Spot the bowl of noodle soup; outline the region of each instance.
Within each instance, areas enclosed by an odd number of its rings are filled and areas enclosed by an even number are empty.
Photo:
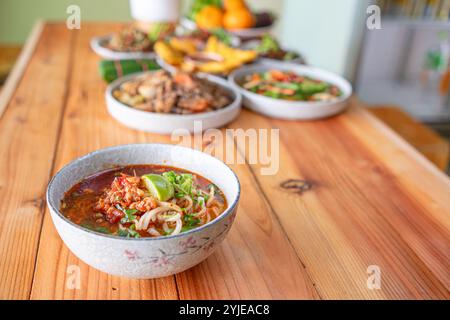
[[[181,272],[199,263],[210,255],[224,239],[234,221],[240,196],[239,180],[231,169],[221,161],[202,152],[180,146],[160,144],[136,144],[113,147],[96,151],[75,160],[64,167],[51,179],[47,191],[47,201],[53,222],[60,236],[69,249],[80,259],[92,267],[112,275],[141,279],[159,278]]]

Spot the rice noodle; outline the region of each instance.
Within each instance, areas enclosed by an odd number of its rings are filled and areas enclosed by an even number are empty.
[[[159,201],[158,204],[161,207],[170,208],[172,210],[182,213],[182,212],[181,208],[177,205],[173,203],[169,202],[163,202]]]
[[[143,215],[141,217],[135,224],[136,228],[136,230],[143,230],[147,229],[150,222],[151,221],[155,221],[157,215],[164,212],[169,211],[173,210],[172,209],[167,207],[158,207],[156,208],[151,210],[147,212]]]
[[[174,219],[176,219],[180,217],[181,216],[180,213],[172,211],[170,211],[166,214],[161,214],[157,215],[157,220],[160,222],[170,222]]]
[[[193,216],[198,217],[200,218],[204,216],[207,210],[205,206],[202,206],[201,210],[198,212],[192,214]]]
[[[190,196],[186,195],[181,198],[185,200],[188,202],[188,207],[187,205],[184,209],[187,211],[189,211],[193,206],[193,201]]]
[[[167,223],[168,222],[164,222],[162,226],[164,231],[166,234],[170,234],[170,230],[171,231]]]
[[[182,223],[181,219],[177,219],[179,220],[176,220],[176,226],[173,232],[172,231],[172,235],[175,235],[180,233],[182,228]]]
[[[209,197],[206,203],[206,206],[209,207],[214,200],[215,198],[215,189],[213,185],[211,185],[209,195]]]
[[[178,213],[168,216],[164,217],[163,215],[163,219],[166,221],[164,222],[173,222],[179,219],[181,219],[181,215]]]
[[[150,235],[155,236],[162,236],[160,235],[162,234],[153,227],[149,227],[151,228],[147,229],[147,231]]]
[[[162,226],[164,231],[167,235],[175,235],[180,233],[182,228],[182,223],[181,218],[179,218],[174,221],[172,221],[176,223],[174,230],[172,231],[169,227],[167,223],[168,222],[164,222]]]

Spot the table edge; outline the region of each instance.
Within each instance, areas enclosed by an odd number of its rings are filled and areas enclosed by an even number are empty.
[[[27,39],[24,44],[19,56],[6,80],[2,90],[0,92],[0,119],[5,111],[22,77],[29,62],[32,57],[43,30],[45,24],[45,20],[37,20],[33,26],[29,35]]]

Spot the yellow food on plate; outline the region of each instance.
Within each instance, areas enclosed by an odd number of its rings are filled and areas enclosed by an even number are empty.
[[[252,28],[255,24],[256,20],[253,14],[246,8],[241,8],[239,9],[226,11],[223,17],[223,26],[227,29],[231,30],[242,29]]]
[[[256,59],[258,55],[257,51],[251,50],[243,50],[230,47],[219,41],[216,36],[211,36],[208,40],[205,50],[206,52],[213,53],[217,54],[221,56],[226,60],[240,61],[241,64],[250,62]]]
[[[202,29],[211,29],[220,28],[224,25],[222,25],[223,21],[223,13],[222,9],[216,6],[206,6],[197,14],[195,18],[197,26]]]
[[[172,48],[182,52],[185,54],[195,54],[197,51],[197,45],[195,41],[191,39],[187,39],[172,37],[169,41],[169,43]]]
[[[183,62],[184,58],[182,52],[177,50],[170,45],[163,41],[158,41],[154,46],[155,51],[163,60],[172,65],[179,65]]]
[[[183,61],[183,62],[179,67],[180,70],[187,73],[191,73],[195,72],[197,68],[197,64],[195,62],[191,61],[187,60],[189,61]]]
[[[237,68],[243,64],[239,61],[237,60],[231,61],[233,60],[226,60],[222,62],[217,62],[213,61],[204,63],[200,65],[197,67],[198,71],[203,72],[217,74],[227,74],[231,72],[233,70]]]
[[[217,52],[218,50],[218,46],[219,42],[218,38],[214,36],[210,36],[207,41],[205,49],[206,52]]]
[[[243,50],[231,47],[221,42],[214,36],[210,36],[207,41],[203,50],[198,49],[199,46],[191,39],[185,39],[173,38],[168,40],[168,42],[158,41],[155,45],[155,51],[162,60],[167,63],[178,68],[185,72],[193,72],[197,71],[209,73],[225,75],[244,64],[253,61],[258,57],[258,53],[253,50]]]

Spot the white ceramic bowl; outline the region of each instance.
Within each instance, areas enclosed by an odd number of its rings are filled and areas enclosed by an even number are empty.
[[[156,53],[152,51],[150,52],[121,52],[112,50],[104,46],[103,44],[108,41],[111,37],[111,35],[104,35],[106,36],[95,37],[91,39],[90,44],[91,47],[94,52],[101,57],[106,59],[113,60],[139,59],[152,59],[156,57]]]
[[[308,120],[324,118],[334,115],[343,111],[348,105],[348,100],[352,93],[352,88],[350,83],[345,79],[333,73],[313,67],[283,62],[267,62],[263,64],[256,64],[236,70],[230,74],[229,79],[230,83],[243,95],[243,102],[244,106],[258,113],[275,118],[293,120]],[[298,74],[328,82],[335,85],[342,91],[342,95],[337,100],[328,102],[314,102],[290,101],[268,97],[254,93],[241,87],[240,83],[246,75],[254,73],[260,73],[272,69],[276,69],[286,71],[292,71]]]
[[[142,74],[142,72],[128,75],[113,82],[107,88],[105,96],[109,113],[118,121],[131,128],[148,132],[163,134],[170,134],[179,129],[187,130],[192,133],[196,129],[193,122],[201,122],[203,130],[222,127],[233,120],[240,114],[242,98],[238,90],[232,86],[225,80],[216,76],[204,74],[197,74],[202,77],[224,88],[231,96],[233,100],[231,104],[221,109],[215,111],[193,114],[180,115],[176,114],[167,114],[144,111],[130,107],[114,98],[112,93],[120,84],[137,76]]]
[[[130,6],[131,16],[136,20],[150,22],[170,22],[179,20],[180,4],[181,0],[163,0],[165,1],[157,0],[130,0]]]
[[[97,269],[110,274],[132,278],[148,279],[168,276],[185,270],[199,263],[210,255],[224,239],[233,222],[236,212],[240,195],[240,185],[238,179],[232,170],[221,161],[202,152],[180,146],[160,144],[137,144],[119,146],[100,150],[86,155],[68,164],[57,173],[49,183],[46,196],[52,219],[59,234],[66,245],[76,256],[89,265]],[[100,233],[83,228],[64,217],[59,210],[60,204],[65,192],[81,180],[95,173],[112,167],[132,164],[160,164],[173,166],[188,170],[201,175],[216,184],[224,193],[228,202],[228,208],[217,218],[203,226],[177,235],[153,238],[124,238]]]

